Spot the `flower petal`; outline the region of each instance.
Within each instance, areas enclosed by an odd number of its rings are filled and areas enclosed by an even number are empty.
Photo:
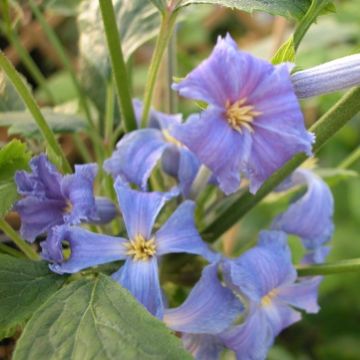
[[[124,287],[129,290],[136,299],[153,315],[162,320],[164,307],[162,294],[159,281],[157,258],[153,257],[146,261],[135,261],[132,259],[128,258],[122,268],[111,276]]]
[[[241,313],[243,307],[239,300],[234,295],[231,290],[223,286],[220,282],[217,275],[217,263],[204,268],[202,275],[199,281],[194,287],[185,302],[178,308],[165,310],[164,321],[171,329],[187,333],[200,334],[216,334],[223,331],[231,325]]]
[[[126,239],[93,233],[78,227],[59,226],[52,229],[45,242],[42,243],[43,255],[47,260],[55,262],[50,267],[52,271],[60,274],[67,273],[74,273],[89,267],[107,263],[118,260],[126,259],[126,249],[124,245],[127,241]],[[70,247],[71,252],[70,256],[66,261],[62,261],[59,252],[61,245],[64,241],[68,242]]]
[[[191,353],[193,357],[197,360],[215,360],[220,359],[220,353],[224,350],[224,346],[221,340],[217,336],[201,334],[183,334],[182,338],[183,344],[186,350]]]
[[[307,252],[304,256],[301,262],[301,264],[312,264],[323,263],[328,255],[331,249],[330,247],[326,246],[321,246],[313,250]]]
[[[274,221],[272,227],[298,236],[302,239],[304,246],[308,249],[315,249],[329,240],[332,236],[334,227],[332,218],[334,209],[333,197],[329,188],[325,182],[311,171],[304,169],[297,169],[292,176],[293,185],[307,184],[307,192],[299,199],[289,206],[288,210],[278,216]]]
[[[138,235],[142,235],[145,239],[150,240],[152,228],[158,214],[166,202],[179,193],[176,190],[171,192],[165,193],[156,192],[146,193],[134,190],[123,184],[123,182],[118,178],[114,185],[125,224],[130,240],[134,239]]]
[[[291,262],[291,255],[290,250],[287,244],[287,237],[283,232],[269,231],[261,231],[258,245],[246,252],[235,260],[225,260],[223,263],[223,273],[228,286],[233,287],[237,291],[243,294],[252,301],[256,303],[260,303],[261,299],[271,291],[283,285],[293,283],[296,278],[296,272]]]
[[[180,205],[167,221],[155,235],[157,250],[157,255],[160,256],[165,254],[182,252],[201,255],[209,261],[213,261],[218,257],[201,238],[195,225],[194,218],[195,203],[193,201],[187,200]]]
[[[71,209],[68,214],[64,214],[64,221],[69,224],[78,224],[83,221],[88,221],[92,219],[97,220],[97,217],[94,194],[94,183],[98,168],[96,164],[87,164],[85,165],[75,165],[75,173],[73,174],[64,176],[61,183],[61,188],[65,198],[69,200],[71,204]]]
[[[180,149],[180,155],[178,173],[179,185],[182,193],[186,198],[189,197],[192,184],[195,179],[201,164],[197,157],[190,151],[184,147]]]
[[[105,224],[110,222],[111,221],[115,218],[118,212],[118,211],[114,203],[105,197],[102,197],[96,196],[95,198],[96,216],[95,218],[98,220],[92,220],[91,223],[101,224]]]
[[[114,152],[111,157],[104,162],[104,169],[115,178],[118,176],[122,177],[126,181],[135,184],[145,191],[147,187],[147,182],[152,170],[161,157],[164,151],[169,145],[163,138],[161,131],[154,129],[140,129],[127,134],[119,141]]]
[[[14,209],[19,213],[21,220],[20,235],[26,240],[30,242],[34,242],[37,236],[45,233],[56,225],[60,225],[64,223],[63,214],[66,203],[62,200],[52,200],[44,198],[40,198],[29,196],[18,201],[14,207]]]

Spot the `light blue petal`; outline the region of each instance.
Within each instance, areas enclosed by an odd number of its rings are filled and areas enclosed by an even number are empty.
[[[326,183],[319,177],[310,170],[302,169],[298,169],[292,176],[293,185],[299,185],[306,184],[308,188],[306,193],[295,202],[289,206],[288,210],[277,217],[274,221],[272,227],[300,237],[303,242],[305,247],[309,249],[315,249],[329,240],[332,236],[334,228],[332,217],[334,209],[334,205],[332,193]]]
[[[202,275],[198,283],[194,287],[186,300],[180,307],[173,309],[166,309],[164,317],[164,321],[171,329],[187,333],[200,334],[215,334],[223,331],[231,325],[241,313],[243,307],[239,300],[234,295],[232,291],[222,285],[219,280],[217,274],[217,263],[204,268]]]
[[[307,252],[304,256],[301,262],[301,264],[308,264],[308,265],[312,264],[323,263],[328,255],[331,249],[330,247],[326,246],[321,246],[313,250]]]
[[[256,303],[260,303],[262,297],[266,295],[272,290],[284,285],[293,283],[297,277],[295,269],[292,264],[290,250],[287,244],[287,237],[283,232],[271,231],[262,231],[260,234],[260,239],[257,246],[247,251],[235,260],[225,260],[222,265],[223,269],[224,277],[228,285],[248,298]]]
[[[201,334],[183,334],[182,338],[183,344],[186,350],[197,360],[216,360],[220,359],[220,353],[224,350],[224,346],[221,340],[217,336]]]
[[[151,236],[151,232],[156,218],[162,208],[167,201],[179,194],[176,190],[165,193],[156,192],[146,193],[134,190],[123,184],[123,182],[118,178],[114,184],[120,207],[122,213],[129,238],[132,240],[138,235],[142,235],[145,239],[149,240]]]
[[[114,203],[105,197],[101,197],[97,196],[95,197],[96,217],[96,221],[92,220],[91,223],[101,224],[105,224],[108,223],[113,220],[116,216],[118,212],[118,211]]]
[[[218,257],[201,238],[195,225],[194,218],[195,203],[193,201],[187,200],[180,205],[167,221],[155,235],[158,256],[164,255],[170,253],[177,253],[182,252],[201,255],[209,261],[213,261]]]
[[[114,179],[119,176],[128,182],[133,183],[140,187],[141,189],[146,190],[147,186],[147,181],[153,169],[161,157],[164,151],[169,145],[164,139],[160,130],[154,129],[140,129],[127,134],[119,141],[114,152],[111,157],[104,162],[104,169],[114,177]]]
[[[60,226],[52,229],[45,242],[42,243],[43,253],[44,257],[51,261],[55,262],[54,264],[50,265],[51,270],[59,274],[68,273],[74,273],[89,267],[124,259],[126,256],[126,249],[124,245],[127,241],[126,239],[93,233],[89,231],[76,227]],[[56,263],[59,259],[59,248],[64,241],[69,243],[71,252],[70,257],[63,262]]]
[[[153,257],[148,260],[144,261],[141,260],[135,261],[129,258],[126,261],[123,267],[111,276],[124,287],[129,290],[136,299],[153,315],[162,320],[164,310],[163,299],[159,281],[157,258]]]
[[[197,157],[190,151],[184,147],[180,149],[179,169],[178,174],[179,183],[181,190],[182,194],[187,198],[189,197],[192,184],[195,179],[201,164]]]

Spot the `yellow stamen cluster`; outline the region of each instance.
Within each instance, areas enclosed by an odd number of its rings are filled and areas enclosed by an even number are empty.
[[[66,201],[66,205],[64,209],[64,212],[67,213],[71,213],[73,209],[73,206],[71,202],[70,201]]]
[[[273,289],[266,295],[261,299],[261,304],[263,307],[268,306],[272,303],[272,299],[277,295],[276,289]]]
[[[237,101],[232,104],[231,105],[229,101],[226,105],[227,110],[226,113],[227,120],[232,128],[240,133],[246,128],[250,133],[254,131],[251,124],[256,117],[262,114],[259,112],[254,110],[255,108],[254,106],[245,104],[248,99],[244,98]]]
[[[135,261],[136,261],[140,260],[145,261],[154,256],[156,252],[156,248],[155,239],[153,238],[147,241],[143,236],[139,234],[134,237],[134,239],[130,240],[129,243],[125,244],[125,246],[127,250],[127,255],[132,256]]]
[[[182,145],[182,143],[175,138],[171,135],[170,135],[169,131],[165,129],[166,130],[162,130],[162,133],[166,141],[175,145],[179,147],[183,146]]]

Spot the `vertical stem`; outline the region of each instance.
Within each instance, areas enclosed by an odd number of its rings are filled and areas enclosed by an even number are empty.
[[[44,138],[53,152],[61,161],[61,165],[64,172],[71,172],[71,167],[67,160],[52,131],[48,125],[37,104],[30,91],[25,84],[13,66],[10,62],[0,50],[0,66],[4,71],[14,86],[30,112],[33,116]]]
[[[171,88],[173,81],[174,74],[176,73],[177,63],[176,45],[177,41],[177,35],[176,28],[170,39],[169,45],[168,48],[168,78],[169,100],[169,113],[173,114],[177,112],[178,104],[178,100],[177,93],[171,89]]]
[[[108,82],[107,86],[106,99],[105,118],[104,131],[104,140],[105,146],[107,149],[107,155],[111,155],[108,153],[111,152],[112,148],[111,148],[113,132],[114,130],[114,104],[115,106],[114,97],[114,89],[112,80],[110,79]]]
[[[338,165],[338,168],[342,169],[346,169],[350,167],[358,161],[360,160],[360,146],[357,148],[346,158]]]
[[[190,193],[190,198],[192,199],[196,199],[205,188],[210,178],[212,173],[211,172],[205,165],[201,165],[195,178],[191,186]]]
[[[131,98],[128,75],[124,58],[121,46],[121,42],[116,21],[113,5],[111,0],[99,0],[100,6],[109,52],[116,86],[120,105],[121,112],[123,116],[124,126],[126,131],[131,131],[137,128],[134,111]]]
[[[162,20],[160,29],[149,69],[145,90],[143,112],[141,122],[141,127],[146,127],[151,106],[154,89],[159,70],[163,56],[168,44],[171,37],[176,20],[177,13],[169,10],[166,10],[162,15]]]
[[[31,246],[22,239],[18,234],[4,219],[0,219],[0,229],[8,236],[29,259],[34,260],[39,260],[40,258],[38,254],[33,250]]]

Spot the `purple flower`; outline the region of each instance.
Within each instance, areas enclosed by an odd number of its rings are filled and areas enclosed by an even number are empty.
[[[226,346],[236,352],[238,359],[265,359],[268,350],[277,335],[284,329],[301,319],[301,314],[295,308],[304,310],[309,313],[316,313],[319,309],[317,302],[317,291],[321,278],[311,278],[296,282],[297,274],[291,262],[291,254],[287,244],[286,233],[273,231],[262,231],[258,245],[245,253],[237,259],[224,261],[223,270],[226,284],[242,297],[247,304],[248,315],[242,324],[231,328],[222,333],[220,337]]]
[[[273,65],[239,50],[229,34],[225,38],[219,38],[212,54],[183,80],[172,87],[183,96],[207,102],[210,106],[199,115],[192,115],[185,124],[173,126],[170,130],[171,135],[187,146],[215,175],[223,191],[228,194],[237,190],[240,183],[240,172],[250,179],[250,192],[255,193],[266,179],[297,153],[304,152],[311,156],[311,145],[315,137],[306,130],[302,113],[290,79],[291,64]]]
[[[159,230],[154,233],[152,229],[157,216],[164,205],[173,196],[177,195],[177,191],[166,193],[153,192],[145,193],[133,190],[126,186],[119,179],[114,183],[129,239],[92,233],[80,228],[65,226],[55,228],[49,235],[46,241],[42,243],[43,256],[54,264],[49,267],[56,273],[73,273],[88,267],[119,260],[125,260],[124,265],[111,276],[131,292],[137,300],[145,306],[149,312],[162,319],[164,304],[158,274],[158,258],[165,254],[183,252],[201,255],[212,262],[217,257],[201,239],[195,226],[193,216],[195,204],[191,201],[184,201]],[[62,241],[68,241],[71,253],[69,258],[65,260],[62,254]]]
[[[169,131],[176,124],[181,124],[181,115],[169,115],[153,110],[150,112],[149,128],[134,131],[124,136],[118,143],[114,152],[111,157],[104,162],[104,169],[115,178],[119,176],[126,182],[134,183],[143,190],[147,190],[147,181],[153,169],[161,158],[163,169],[170,175],[178,178],[182,192],[187,198],[192,183],[195,177],[200,164],[197,158],[182,144],[171,135]],[[141,118],[142,108],[142,104],[139,100],[134,100],[135,113],[138,120]]]
[[[30,173],[25,171],[18,171],[15,176],[15,180],[19,194],[24,197],[16,203],[15,210],[19,212],[21,219],[21,224],[20,233],[28,242],[33,242],[37,236],[47,232],[54,226],[64,224],[77,224],[84,221],[89,222],[106,222],[112,219],[116,213],[116,208],[111,202],[103,198],[95,199],[93,192],[93,187],[98,167],[94,164],[80,165],[76,165],[74,174],[64,176],[59,173],[53,164],[50,163],[45,155],[41,154],[31,160],[30,165],[32,171]]]
[[[332,236],[334,228],[333,221],[334,204],[332,194],[327,184],[318,176],[312,171],[305,169],[298,169],[292,175],[287,182],[286,188],[294,186],[307,185],[307,190],[305,194],[290,205],[288,209],[283,213],[276,217],[271,228],[280,230],[299,236],[307,249],[314,250],[328,241]]]

